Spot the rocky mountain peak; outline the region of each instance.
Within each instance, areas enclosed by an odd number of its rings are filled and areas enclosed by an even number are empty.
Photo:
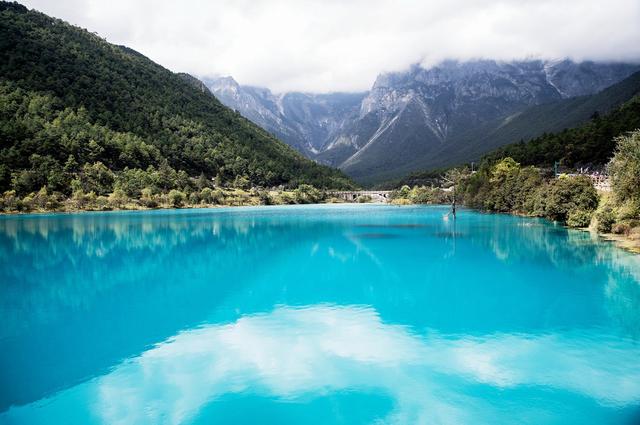
[[[449,60],[429,67],[414,64],[406,70],[380,74],[369,92],[360,94],[337,93],[325,95],[293,92],[275,96],[267,89],[239,85],[230,77],[207,83],[215,95],[225,104],[235,109],[306,155],[320,162],[339,167],[363,181],[377,174],[391,173],[418,158],[429,157],[444,146],[477,129],[519,113],[528,107],[596,93],[627,77],[640,68],[638,64],[581,62],[577,63],[567,59],[550,61],[540,60],[502,61],[480,59],[468,61]]]

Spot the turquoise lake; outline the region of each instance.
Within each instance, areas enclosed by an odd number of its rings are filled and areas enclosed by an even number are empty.
[[[308,206],[38,215],[0,218],[0,424],[559,424],[640,424],[640,258],[584,232],[569,230],[542,220],[461,210],[456,221],[447,217],[448,207],[402,207],[375,205]]]

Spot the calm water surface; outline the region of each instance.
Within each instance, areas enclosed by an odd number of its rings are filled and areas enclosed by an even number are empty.
[[[168,211],[0,217],[0,424],[626,424],[640,424],[640,259],[579,231],[570,231],[543,221],[462,211],[455,222],[445,219],[445,207],[327,206]]]

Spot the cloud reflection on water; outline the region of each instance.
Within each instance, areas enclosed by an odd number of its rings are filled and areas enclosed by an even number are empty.
[[[279,307],[269,313],[249,315],[229,324],[212,324],[180,333],[135,358],[123,362],[107,374],[59,393],[50,400],[8,410],[0,422],[36,423],[51,410],[56,411],[82,396],[99,423],[122,424],[196,422],[205,407],[227,395],[248,393],[293,402],[342,391],[380,393],[391,399],[393,407],[382,420],[386,423],[506,423],[516,415],[529,418],[531,423],[540,423],[545,411],[538,411],[521,398],[507,409],[473,395],[480,387],[503,391],[534,387],[576,394],[602,406],[618,409],[640,403],[640,347],[632,341],[585,332],[534,335],[518,334],[498,334],[475,337],[429,333],[418,335],[406,327],[383,323],[374,308],[355,306],[314,305],[302,308]],[[92,417],[79,418],[78,423],[92,423]]]

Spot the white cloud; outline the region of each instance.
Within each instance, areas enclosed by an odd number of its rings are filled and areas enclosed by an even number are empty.
[[[456,0],[444,1],[404,0],[400,1],[384,0],[321,1],[309,0],[196,0],[189,2],[168,1],[86,0],[24,0],[26,5],[96,32],[113,42],[130,46],[174,71],[185,71],[197,75],[232,75],[242,83],[269,87],[275,91],[303,90],[320,92],[367,90],[378,73],[406,68],[413,63],[433,64],[443,59],[495,58],[509,60],[529,57],[640,61],[640,3],[636,0],[535,0]]]

